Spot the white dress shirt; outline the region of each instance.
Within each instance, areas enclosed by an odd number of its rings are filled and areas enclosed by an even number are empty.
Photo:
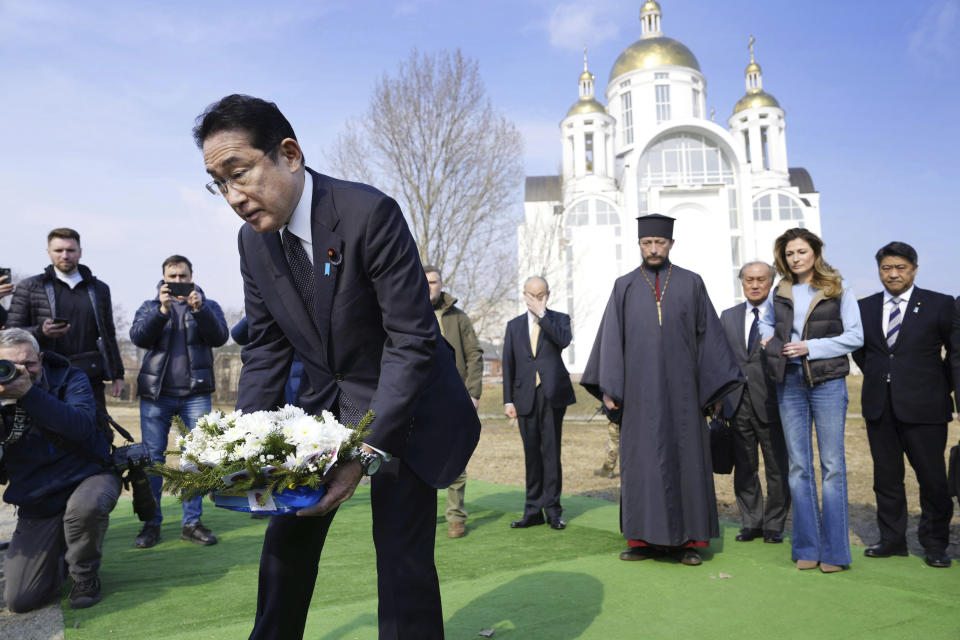
[[[894,296],[888,291],[884,289],[882,312],[882,331],[885,341],[889,325],[889,316],[893,306],[893,301]],[[909,289],[897,296],[900,300],[899,304],[901,324],[905,318],[904,314],[906,313],[908,303],[914,288],[913,284]]]
[[[749,300],[745,302],[744,338],[745,337],[744,344],[749,348],[749,336],[754,317],[752,311],[755,306]],[[759,330],[767,314],[772,308],[772,303],[769,297],[760,304],[755,307],[759,309],[758,340],[761,340]]]
[[[283,241],[283,230],[287,228],[300,239],[302,245],[312,265],[314,258],[312,247],[312,196],[313,192],[312,175],[306,170],[303,191],[299,201],[287,224],[282,227],[279,232]]]

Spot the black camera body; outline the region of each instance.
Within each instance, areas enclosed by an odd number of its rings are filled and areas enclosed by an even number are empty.
[[[153,518],[158,507],[146,474],[145,469],[153,465],[153,461],[148,448],[145,443],[140,442],[116,448],[113,453],[113,463],[116,470],[121,475],[124,485],[131,487],[133,496],[133,509],[140,521],[147,522]]]
[[[18,371],[15,363],[9,360],[4,359],[0,359],[0,384],[5,384],[15,379],[18,375]]]

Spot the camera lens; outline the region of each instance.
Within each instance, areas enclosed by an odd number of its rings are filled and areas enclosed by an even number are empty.
[[[12,361],[4,359],[0,359],[0,384],[4,384],[11,381],[17,377],[18,373],[16,366]]]

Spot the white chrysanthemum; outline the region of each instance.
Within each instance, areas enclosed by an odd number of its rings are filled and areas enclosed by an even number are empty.
[[[306,415],[302,408],[288,404],[274,412],[276,423],[280,426],[289,421]]]

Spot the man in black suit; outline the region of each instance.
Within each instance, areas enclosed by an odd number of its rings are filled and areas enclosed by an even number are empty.
[[[561,358],[561,352],[572,340],[570,317],[566,314],[546,309],[550,291],[544,277],[532,276],[524,283],[524,298],[528,311],[508,322],[503,348],[503,392],[506,417],[517,418],[524,449],[526,477],[526,500],[523,517],[511,523],[511,528],[523,528],[542,524],[546,521],[553,529],[562,530],[566,525],[561,516],[560,496],[562,488],[561,447],[562,422],[566,407],[576,402],[569,375]]]
[[[952,418],[951,385],[948,364],[941,355],[944,348],[950,355],[953,299],[946,295],[913,286],[917,268],[917,253],[909,244],[892,241],[876,253],[880,279],[885,290],[858,301],[864,329],[864,346],[852,354],[863,373],[862,408],[874,464],[874,485],[881,541],[865,550],[866,557],[906,556],[907,505],[904,484],[904,453],[915,471],[920,491],[921,515],[918,534],[928,566],[949,568],[951,561],[946,552],[953,507],[947,484],[944,457],[948,424]]]
[[[301,638],[314,586],[323,543],[337,507],[352,495],[363,473],[370,476],[374,542],[377,554],[380,638],[443,638],[439,585],[434,562],[436,488],[445,487],[463,471],[479,437],[479,420],[458,374],[448,345],[441,339],[417,250],[397,202],[369,186],[336,180],[308,169],[292,128],[275,104],[247,96],[231,95],[210,106],[197,120],[194,135],[212,179],[207,190],[220,195],[245,222],[238,235],[250,343],[244,347],[237,408],[245,412],[271,409],[283,404],[285,380],[295,351],[302,358],[305,376],[296,403],[312,414],[330,408],[344,424],[356,423],[369,408],[376,416],[359,458],[329,470],[325,497],[294,515],[273,516],[265,534],[260,567],[257,613],[251,638]]]
[[[733,424],[735,460],[734,486],[742,527],[736,537],[736,541],[749,541],[762,536],[766,543],[782,543],[782,530],[790,507],[789,487],[786,478],[788,467],[785,442],[779,416],[775,382],[766,373],[759,331],[760,320],[774,311],[768,298],[775,272],[769,264],[757,261],[743,265],[739,275],[746,301],[722,312],[721,319],[727,340],[747,381],[741,392],[730,394],[724,398],[724,416]],[[768,498],[764,501],[759,476],[758,444],[763,454]]]

